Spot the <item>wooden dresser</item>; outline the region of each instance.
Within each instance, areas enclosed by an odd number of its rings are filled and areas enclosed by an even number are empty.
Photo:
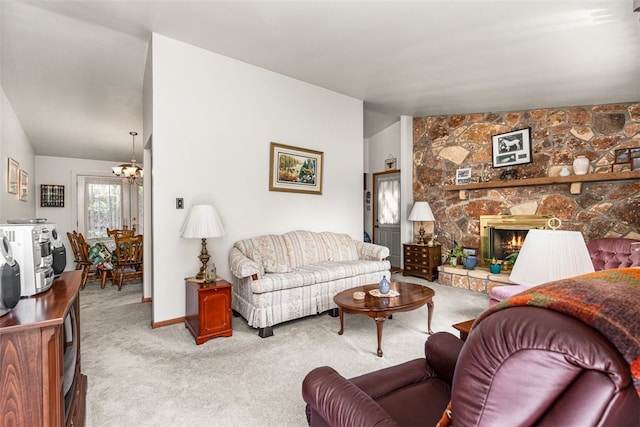
[[[415,276],[423,278],[429,281],[435,281],[438,277],[438,272],[437,268],[441,263],[441,245],[430,246],[413,244],[403,244],[404,250],[404,268],[403,275]]]
[[[64,273],[54,280],[50,289],[33,297],[21,299],[12,311],[0,318],[0,382],[2,390],[0,394],[0,425],[31,426],[83,426],[85,421],[87,377],[81,373],[80,353],[80,322],[79,291],[82,271],[77,270]],[[68,392],[64,390],[65,380],[64,369],[65,361],[70,367],[67,376]]]

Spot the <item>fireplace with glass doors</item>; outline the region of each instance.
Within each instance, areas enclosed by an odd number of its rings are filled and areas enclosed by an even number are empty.
[[[519,252],[527,234],[530,229],[547,229],[547,222],[552,216],[528,215],[484,215],[480,217],[480,264],[486,266],[494,257],[498,260],[503,261],[512,253]]]

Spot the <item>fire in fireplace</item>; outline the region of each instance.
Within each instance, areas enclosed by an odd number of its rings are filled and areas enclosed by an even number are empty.
[[[505,229],[489,228],[490,235],[489,242],[489,258],[493,258],[494,256],[498,259],[503,260],[509,255],[514,252],[518,252],[522,246],[528,230],[507,230]]]
[[[494,257],[499,260],[503,260],[512,253],[519,252],[529,229],[546,229],[550,216],[526,215],[484,215],[480,217],[480,244],[481,264],[485,265]]]

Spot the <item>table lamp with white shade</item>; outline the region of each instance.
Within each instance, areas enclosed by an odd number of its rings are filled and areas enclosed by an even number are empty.
[[[408,218],[411,221],[420,221],[418,244],[423,245],[426,243],[424,238],[425,232],[423,225],[423,221],[435,221],[435,218],[429,205],[427,201],[418,201],[420,202],[415,202],[411,211]],[[433,237],[429,242],[429,246],[433,246],[434,242]]]
[[[211,205],[193,205],[183,226],[181,232],[181,237],[186,238],[198,238],[202,239],[201,244],[201,252],[198,258],[202,264],[199,273],[194,277],[200,281],[205,279],[207,265],[210,258],[207,250],[206,243],[207,238],[213,238],[222,236],[225,234],[223,226],[216,209]]]
[[[594,272],[594,268],[582,234],[577,231],[550,229],[530,229],[527,234],[509,278],[514,283],[527,286],[534,286],[553,281]],[[550,227],[554,220],[559,227],[559,220],[552,218],[549,222]]]

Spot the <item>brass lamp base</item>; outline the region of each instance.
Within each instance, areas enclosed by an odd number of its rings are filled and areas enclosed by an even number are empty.
[[[425,237],[425,231],[421,224],[419,231],[419,235],[417,243],[419,245],[423,245],[425,244],[425,240],[424,235]]]
[[[208,262],[210,258],[207,250],[206,243],[207,238],[202,238],[201,247],[201,252],[198,258],[202,264],[200,268],[199,272],[195,277],[195,279],[200,280],[204,280],[206,275],[206,270]]]

